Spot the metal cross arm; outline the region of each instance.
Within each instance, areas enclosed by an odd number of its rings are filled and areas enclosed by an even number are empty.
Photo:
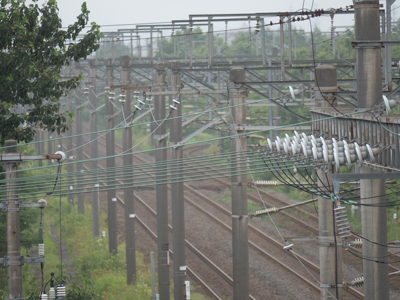
[[[4,211],[18,211],[26,207],[32,208],[31,207],[45,208],[47,204],[45,200],[44,202],[43,199],[39,202],[25,203],[21,201],[12,201],[14,200],[6,201],[2,201],[0,204],[0,208]],[[9,208],[9,204],[11,204],[12,208]]]
[[[5,267],[17,265],[22,265],[26,263],[41,263],[45,262],[45,258],[44,256],[38,257],[28,257],[26,258],[23,256],[14,257],[10,256],[5,256],[4,258],[0,258],[0,264],[3,264]],[[13,258],[11,259],[17,259],[18,261],[9,262],[9,259]]]
[[[394,46],[398,46],[400,45],[400,41],[389,41],[377,40],[375,41],[352,41],[351,44],[353,48],[372,47],[377,47]]]
[[[6,163],[7,162],[11,162],[29,160],[43,160],[54,159],[59,160],[61,163],[65,158],[66,157],[64,153],[60,151],[59,150],[56,154],[52,154],[32,155],[27,155],[20,153],[9,153],[3,154],[5,153],[0,153],[0,162]]]
[[[222,119],[226,117],[231,113],[229,112],[227,112],[227,113],[214,119],[203,126],[185,138],[179,142],[175,144],[174,148],[181,146],[187,141],[189,140],[198,134],[202,132],[207,129],[213,125],[217,123]]]
[[[137,90],[143,89],[150,90],[152,89],[152,85],[148,84],[134,84],[128,85],[124,84],[122,85],[112,84],[110,88],[112,89],[117,88],[121,88],[125,90],[130,90],[139,89]]]
[[[393,173],[373,173],[351,174],[332,174],[332,178],[334,191],[335,195],[339,195],[340,189],[340,181],[343,180],[352,180],[379,179],[396,178],[400,178],[400,172],[397,172]]]

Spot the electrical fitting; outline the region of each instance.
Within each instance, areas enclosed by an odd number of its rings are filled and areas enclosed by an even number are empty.
[[[347,216],[345,209],[345,207],[339,206],[338,207],[334,209],[334,211],[336,222],[337,227],[339,234],[340,237],[345,238],[350,236],[351,235],[350,228],[348,221]]]
[[[293,249],[291,248],[295,245],[293,244],[289,244],[285,246],[284,245],[283,249],[289,251]]]
[[[358,277],[351,281],[350,286],[360,287],[364,285],[364,277],[362,276],[360,277]]]
[[[254,181],[254,185],[259,186],[270,186],[275,187],[279,184],[278,183],[277,181],[270,181],[260,180],[256,180],[258,181]]]
[[[113,91],[109,92],[109,100],[113,101],[114,99],[115,101],[115,93],[116,92]]]
[[[56,298],[55,290],[54,287],[50,287],[49,292],[49,300],[55,300]]]
[[[361,239],[355,239],[354,241],[350,243],[351,246],[355,248],[362,248],[362,245],[363,243]]]
[[[261,210],[259,210],[254,213],[249,215],[251,217],[249,218],[258,217],[272,213],[274,213],[278,211],[279,210],[275,207],[270,207],[272,208],[268,208]]]
[[[40,297],[41,299],[42,300],[48,300],[48,295],[45,293],[41,293]]]
[[[119,95],[119,99],[120,97],[119,102],[121,103],[125,103],[126,101],[126,97],[125,93],[123,93]]]
[[[399,104],[399,101],[397,100],[388,100],[386,96],[383,95],[384,107],[386,111],[387,114],[389,115],[391,111],[392,108]]]
[[[257,34],[261,31],[260,30],[259,17],[258,19],[257,17],[257,22],[255,28],[255,34]]]
[[[58,285],[57,288],[57,295],[58,299],[60,297],[66,297],[66,289],[65,287],[62,283]]]
[[[39,243],[38,246],[38,252],[39,256],[44,256],[45,252],[44,248],[44,244],[43,243]]]

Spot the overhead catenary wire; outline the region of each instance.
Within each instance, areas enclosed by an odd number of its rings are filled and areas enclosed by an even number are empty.
[[[84,160],[64,163],[64,165],[73,164],[80,162],[82,163],[87,162],[94,160],[102,160],[111,157],[120,157],[124,155],[136,154],[147,153],[152,152],[158,149],[169,149],[174,147],[172,144],[171,146],[167,146],[163,148],[151,149],[138,151],[134,151],[127,153],[122,154],[118,154],[111,156],[107,156],[95,158],[88,159]],[[288,127],[298,127],[311,124],[315,122],[322,121],[320,120],[312,120],[286,125],[277,126],[263,130],[255,130],[244,133],[238,134],[238,136],[246,135],[250,134],[259,133],[271,130],[281,130]],[[186,146],[199,144],[208,142],[217,141],[221,139],[228,139],[232,137],[231,135],[227,135],[220,137],[212,138],[199,141],[187,142],[185,144]],[[363,113],[370,110],[366,109],[364,110],[360,110],[343,115],[348,116]],[[25,170],[29,170],[44,169],[52,166],[43,166],[41,167],[34,167],[26,169]],[[336,118],[335,116],[328,116],[322,120],[328,120]],[[22,170],[18,170],[14,172],[19,172],[24,171]]]
[[[109,132],[122,129],[128,126],[120,126],[124,123],[122,122],[113,127],[115,128],[100,130],[86,133],[64,136],[66,137],[61,137],[49,139],[45,139],[41,141],[33,141],[28,143],[24,143],[24,145],[33,145],[50,141],[55,141],[62,140],[75,137],[84,136],[95,133],[100,134],[105,133],[103,136]],[[195,112],[184,114],[180,116],[170,118],[170,120],[179,118],[183,118],[203,114],[203,110],[198,112]],[[133,124],[127,125],[132,128],[154,123],[158,125],[158,121],[159,122],[163,120],[156,120],[155,117],[153,121],[142,123]],[[228,105],[229,106],[223,107],[219,107],[214,108],[215,112],[222,111],[226,110],[226,109],[232,107]],[[258,100],[252,100],[252,104],[270,101],[270,99],[260,99]],[[1,149],[5,149],[11,146],[4,146],[0,148]],[[279,99],[283,97],[279,97],[275,99]],[[240,105],[248,105],[246,103]],[[101,137],[101,136],[95,139],[94,141]],[[131,114],[128,118],[129,118],[133,115]],[[152,112],[150,108],[148,109]],[[73,148],[74,150],[78,148]],[[236,106],[231,106],[234,107]]]

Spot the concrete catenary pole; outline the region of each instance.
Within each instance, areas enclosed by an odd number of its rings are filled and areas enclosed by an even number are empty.
[[[342,299],[342,288],[336,285],[343,283],[342,268],[342,251],[341,247],[335,247],[335,226],[333,214],[333,205],[331,200],[318,196],[319,235],[320,278],[321,294],[321,299]],[[331,107],[328,101],[334,105],[332,99],[322,95],[322,93],[332,93],[337,92],[337,71],[334,66],[326,65],[321,65],[315,68],[315,87],[316,85],[315,107],[323,108]],[[326,173],[322,170],[317,170],[317,180],[319,188],[325,192],[329,192],[329,187],[332,187],[332,171],[330,170]],[[336,241],[340,240],[337,236]]]
[[[70,192],[68,196],[68,200],[73,206],[74,204],[74,195],[73,191],[75,183],[72,173],[74,170],[74,164],[69,163],[71,164],[67,164],[67,170],[68,178],[67,176],[68,188],[71,193]],[[73,129],[72,124],[71,124],[68,131],[67,132],[66,150],[68,151],[72,149],[73,149],[73,139],[72,137],[73,133]],[[67,109],[72,112],[73,108],[72,105],[73,99],[71,94],[68,94],[67,99]],[[73,159],[72,152],[70,158]],[[44,152],[40,152],[38,153],[42,153]]]
[[[44,137],[44,132],[42,128],[38,128],[37,134],[38,140],[38,145],[37,149],[38,153],[44,153],[44,141],[43,143]],[[38,161],[38,166],[41,167],[43,165],[41,160]]]
[[[133,165],[133,156],[125,154],[123,157],[123,165],[127,168],[124,175],[125,183],[128,187],[124,187],[124,192],[125,210],[124,214],[125,222],[126,257],[127,271],[127,284],[131,284],[136,282],[136,267],[135,244],[135,215],[134,206],[135,198],[132,179],[132,175],[128,168]],[[123,130],[123,152],[132,152],[132,128],[129,123],[132,118],[128,117],[131,115],[131,90],[127,88],[125,92],[126,96],[126,102],[123,104],[124,114],[127,119],[125,128]],[[122,85],[130,85],[130,62],[128,54],[120,57],[121,71],[120,77]]]
[[[366,205],[361,206],[362,236],[367,239],[375,243],[367,242],[363,243],[363,257],[376,257],[384,263],[378,263],[368,260],[363,260],[364,285],[364,294],[366,300],[378,299],[383,300],[389,299],[388,281],[387,248],[387,228],[386,207],[385,184],[383,179],[373,179],[369,180],[361,180],[360,185],[360,191],[361,203]],[[357,96],[359,108],[371,108],[379,102],[382,98],[381,53],[381,48],[370,46],[368,47],[357,48],[356,54],[357,76]],[[357,41],[363,41],[380,40],[379,0],[372,1],[358,1],[354,3],[355,15],[355,37]],[[380,172],[370,168],[362,167],[360,173]],[[375,207],[367,206],[373,203]]]
[[[76,160],[77,158],[76,170],[79,172],[83,172],[83,162],[82,164],[83,156],[83,149],[82,144],[83,146],[82,129],[82,108],[83,110],[81,96],[82,96],[81,89],[76,89],[75,93],[76,93],[75,101],[76,131],[76,136],[75,140],[77,149],[76,150]],[[84,188],[83,181],[78,179],[77,184],[77,188],[79,192],[77,195],[78,205],[78,213],[84,214],[85,210],[84,199],[84,192],[83,194]],[[75,74],[76,76],[80,75],[81,70],[79,62],[75,62]]]
[[[106,152],[107,158],[106,163],[109,170],[107,177],[107,186],[113,186],[115,181],[115,176],[113,171],[115,167],[115,158],[113,157],[115,153],[115,134],[113,130],[114,126],[114,118],[113,116],[114,112],[113,103],[106,97],[105,107],[106,111],[107,119],[107,127],[110,131],[106,134]],[[107,203],[108,225],[109,252],[113,254],[117,254],[118,250],[117,231],[117,212],[116,191],[110,188],[107,192]],[[113,59],[107,59],[104,61],[106,68],[106,85],[110,88],[113,83],[113,72],[114,68],[113,63]]]
[[[249,268],[248,245],[248,218],[247,195],[247,138],[244,134],[246,130],[237,130],[237,126],[244,126],[246,121],[246,108],[245,104],[247,96],[247,89],[242,85],[235,84],[235,82],[245,82],[245,70],[242,68],[231,68],[229,75],[229,91],[232,121],[230,132],[231,138],[231,170],[232,214],[233,268],[234,300],[241,300],[249,298]]]
[[[53,147],[52,132],[48,131],[47,132],[47,151],[48,153],[52,153],[53,151]],[[47,162],[48,165],[51,165],[53,161],[49,160]]]
[[[170,158],[172,162],[173,173],[173,177],[178,179],[171,184],[172,221],[173,232],[172,236],[174,255],[173,267],[174,271],[174,300],[184,300],[184,286],[186,271],[185,246],[185,227],[184,204],[183,179],[183,146],[173,148],[171,148],[171,154]],[[170,145],[173,146],[182,140],[182,119],[180,118],[182,114],[182,105],[180,104],[175,104],[177,109],[172,111],[170,125]],[[178,93],[170,97],[170,104],[174,106],[173,99],[178,99],[182,103],[182,99],[178,98],[181,85],[180,61],[170,61],[169,64],[170,69],[169,80],[169,85],[172,91]]]
[[[7,201],[9,201],[7,208],[7,222],[6,220],[7,227],[6,231],[7,237],[7,260],[9,264],[7,269],[8,283],[8,299],[18,298],[22,298],[22,268],[20,256],[20,234],[19,211],[19,205],[16,200],[17,196],[17,189],[15,180],[17,177],[18,162],[10,162],[5,164],[6,170],[6,181]],[[16,140],[5,140],[6,153],[17,153]]]
[[[166,116],[165,105],[165,96],[161,95],[156,95],[154,99],[154,115],[158,123],[161,123],[155,132],[154,137],[155,141],[156,177],[157,226],[158,269],[158,289],[160,296],[160,300],[169,300],[170,296],[169,287],[170,283],[169,268],[169,249],[168,226],[168,192],[166,183],[167,177],[167,167],[165,163],[167,159],[165,132],[166,134],[166,122],[163,122]],[[166,75],[164,63],[155,63],[154,66],[155,69],[153,79],[154,83],[153,90],[156,92],[163,92],[165,89],[165,79]]]
[[[94,174],[98,167],[98,162],[96,159],[98,156],[97,126],[97,99],[95,91],[96,69],[96,59],[88,59],[89,69],[89,82],[86,87],[89,88],[89,93],[88,97],[90,107],[89,111],[90,133],[90,153],[91,157],[90,168]],[[96,178],[92,178],[93,185],[91,195],[92,217],[92,234],[94,238],[100,236],[100,220],[99,215],[100,211],[99,204],[99,195],[97,191],[98,183]]]
[[[385,48],[385,58],[386,72],[387,90],[392,92],[392,52],[391,54],[392,47],[388,45]],[[391,15],[392,11],[391,7],[395,0],[387,0],[386,3],[386,38],[387,42],[392,40],[391,36],[392,30],[392,20]]]

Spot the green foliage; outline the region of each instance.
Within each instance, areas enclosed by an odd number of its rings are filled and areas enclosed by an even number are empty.
[[[0,72],[0,90],[2,97],[0,104],[0,140],[1,144],[6,139],[14,139],[18,141],[31,141],[35,133],[35,127],[45,128],[50,131],[62,132],[68,129],[67,122],[74,115],[68,111],[61,114],[59,98],[78,85],[79,77],[61,81],[60,71],[63,66],[69,65],[70,61],[85,58],[99,48],[98,41],[101,36],[99,26],[93,23],[91,28],[83,38],[77,38],[88,23],[89,15],[85,1],[82,5],[81,12],[74,24],[63,30],[61,20],[58,16],[58,7],[56,1],[48,1],[40,7],[35,0],[32,4],[26,5],[24,0],[2,0],[0,8],[0,58],[2,65]]]
[[[92,279],[79,275],[74,276],[68,275],[67,277],[70,282],[72,282],[73,283],[68,286],[68,292],[66,298],[66,300],[89,300],[94,299],[96,295],[94,291],[94,283]]]

